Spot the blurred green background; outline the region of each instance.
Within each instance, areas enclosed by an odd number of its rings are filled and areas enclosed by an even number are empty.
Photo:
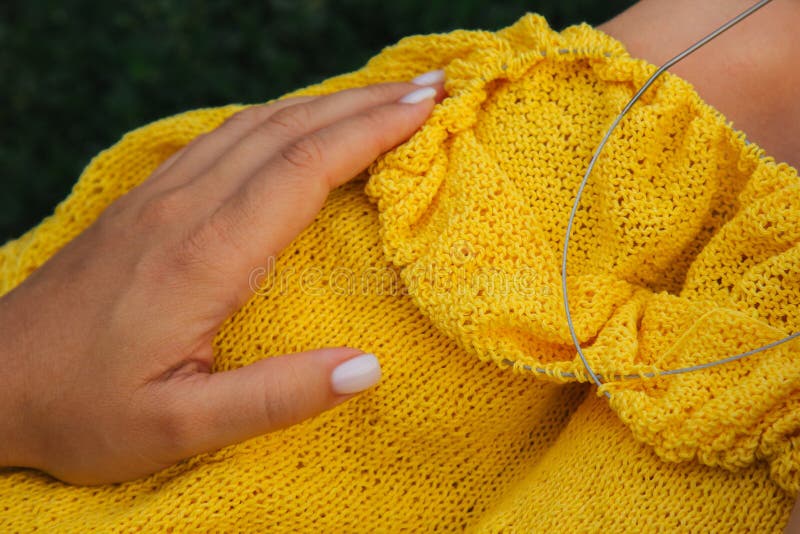
[[[124,132],[156,119],[188,109],[233,103],[260,102],[333,75],[357,69],[378,51],[407,35],[448,31],[458,28],[495,30],[511,24],[528,11],[543,14],[555,29],[579,22],[601,23],[634,2],[627,0],[393,0],[312,0],[212,1],[142,0],[130,3],[83,0],[1,0],[0,9],[0,243],[22,233],[50,212],[69,192],[84,166],[98,151],[116,142]]]

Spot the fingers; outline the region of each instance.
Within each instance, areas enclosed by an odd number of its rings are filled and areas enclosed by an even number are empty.
[[[297,139],[274,155],[242,186],[238,192],[214,213],[208,223],[216,235],[226,237],[222,240],[233,249],[228,253],[243,261],[243,268],[250,269],[263,262],[263,258],[276,254],[287,245],[312,221],[322,206],[330,190],[357,175],[384,152],[409,138],[427,118],[434,104],[435,88],[417,89],[424,98],[416,103],[395,102],[370,108]]]
[[[255,116],[252,122],[261,121],[226,151],[204,175],[195,182],[198,194],[205,198],[226,198],[235,191],[278,152],[302,137],[320,129],[377,106],[389,104],[420,87],[411,83],[385,83],[345,90],[282,108],[263,117]],[[442,86],[437,84],[437,95],[443,94]]]
[[[178,408],[172,411],[179,420],[174,422],[171,435],[181,457],[212,450],[269,432],[295,424],[335,406],[377,383],[381,376],[380,366],[374,355],[363,355],[358,350],[347,348],[330,348],[265,359],[232,371],[194,376],[200,380],[193,382],[164,383]]]
[[[312,101],[318,98],[314,96],[303,96],[283,99],[269,104],[251,106],[231,116],[220,126],[211,132],[197,137],[160,166],[148,179],[150,191],[154,193],[187,184],[216,162],[223,154],[238,143],[272,115],[286,108]]]
[[[364,109],[398,99],[419,86],[409,83],[385,83],[364,87],[349,89],[323,96],[305,96],[288,98],[269,104],[251,106],[233,115],[214,131],[199,136],[159,167],[147,181],[148,196],[192,183],[194,191],[203,199],[216,198],[222,201],[268,159],[271,154],[296,138]],[[434,79],[439,98],[445,96],[441,84]],[[201,184],[208,184],[204,191],[200,191]]]

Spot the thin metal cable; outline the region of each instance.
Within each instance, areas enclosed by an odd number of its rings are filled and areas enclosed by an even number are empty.
[[[800,331],[786,337],[770,343],[761,347],[721,359],[693,366],[661,371],[657,373],[649,372],[638,374],[614,375],[614,379],[620,378],[629,379],[651,378],[656,376],[681,374],[722,364],[727,363],[770,349],[798,338],[800,338]],[[542,374],[549,374],[569,378],[577,378],[576,374],[572,372],[555,372],[540,368],[524,364],[520,366],[525,370],[536,372]],[[512,366],[516,363],[512,360],[504,359],[503,363]],[[604,377],[600,374],[596,374],[597,377]]]
[[[647,90],[658,77],[675,64],[772,1],[773,0],[761,0],[665,63],[653,74],[637,92],[615,119],[599,144],[588,166],[577,192],[570,214],[565,235],[562,260],[562,291],[567,322],[573,343],[587,372],[594,383],[601,387],[603,383],[590,366],[578,340],[570,310],[567,286],[567,261],[570,236],[579,205],[584,189],[602,151],[616,127],[632,107]],[[706,368],[725,363],[767,350],[775,346],[792,340],[800,336],[800,331],[781,340],[741,354],[695,366],[662,372],[658,374],[678,374]],[[604,391],[606,397],[611,398],[609,391]]]

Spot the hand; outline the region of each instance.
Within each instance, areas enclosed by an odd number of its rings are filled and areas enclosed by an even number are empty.
[[[156,170],[144,183],[108,207],[98,220],[8,295],[0,299],[0,433],[0,465],[39,468],[68,483],[89,484],[122,481],[153,473],[182,459],[297,423],[343,402],[381,377],[375,357],[363,355],[354,348],[331,348],[265,359],[230,372],[211,373],[213,362],[212,341],[221,323],[250,297],[249,273],[281,250],[315,219],[330,190],[358,174],[382,153],[405,140],[423,123],[434,106],[433,94],[414,104],[397,101],[420,86],[408,83],[393,83],[348,90],[322,97],[300,97],[246,109],[209,134],[200,136]],[[432,92],[438,100],[444,94],[438,81]]]

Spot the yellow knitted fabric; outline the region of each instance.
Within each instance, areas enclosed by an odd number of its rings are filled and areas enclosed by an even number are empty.
[[[618,377],[684,367],[740,353],[800,329],[800,181],[795,170],[768,157],[699,98],[689,83],[668,73],[659,79],[616,130],[588,184],[576,221],[570,255],[570,300],[577,332],[595,372],[614,379],[602,388],[611,400],[589,382],[566,328],[560,288],[560,254],[569,208],[593,151],[613,118],[656,67],[629,56],[620,43],[585,24],[554,33],[541,17],[529,14],[499,32],[464,31],[407,38],[381,52],[363,68],[292,94],[321,94],[377,82],[405,80],[430,69],[445,68],[448,98],[436,107],[426,124],[407,142],[377,160],[366,175],[334,191],[315,223],[280,256],[273,281],[224,324],[215,340],[216,370],[222,371],[288,352],[345,344],[379,354],[385,379],[371,391],[302,424],[189,460],[139,481],[99,487],[71,487],[33,470],[0,469],[0,531],[196,531],[347,532],[460,530],[542,532],[697,530],[780,531],[800,488],[800,343],[791,343],[735,362],[686,374],[640,379]],[[68,198],[38,227],[0,249],[0,294],[9,291],[94,220],[108,204],[146,178],[168,156],[239,109],[240,105],[184,113],[134,131],[92,161]]]

